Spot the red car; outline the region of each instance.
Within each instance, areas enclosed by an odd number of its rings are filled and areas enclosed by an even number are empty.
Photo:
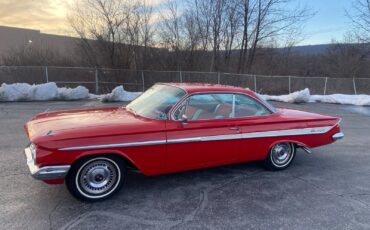
[[[241,88],[221,85],[199,84],[162,83],[155,85],[125,107],[76,110],[41,113],[32,118],[25,126],[26,132],[31,142],[30,146],[25,149],[27,163],[33,177],[52,184],[65,182],[70,192],[77,198],[91,201],[104,199],[112,195],[122,186],[127,168],[134,168],[149,176],[247,161],[264,160],[266,167],[271,170],[281,170],[287,168],[295,157],[297,147],[309,152],[311,148],[328,144],[344,137],[339,126],[340,118],[288,109],[276,108],[251,91]]]

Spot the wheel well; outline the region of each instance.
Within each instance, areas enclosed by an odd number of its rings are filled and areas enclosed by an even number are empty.
[[[79,158],[73,162],[72,167],[78,162],[79,162],[87,158],[91,158],[97,156],[111,157],[115,157],[120,159],[124,161],[125,162],[127,167],[134,170],[139,170],[132,162],[125,157],[119,154],[113,153],[103,153],[105,154],[100,153],[98,154],[92,154],[83,156]]]
[[[287,140],[282,140],[273,142],[269,147],[268,151],[270,151],[273,146],[279,143],[288,143],[292,144],[295,149],[299,148],[301,146],[307,146],[299,142],[292,140],[287,139],[289,140]]]
[[[293,145],[296,150],[300,148],[308,148],[305,144],[297,142],[290,141],[292,142],[289,143],[293,144]]]

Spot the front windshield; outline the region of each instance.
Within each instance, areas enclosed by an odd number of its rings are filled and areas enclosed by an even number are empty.
[[[167,115],[170,109],[186,94],[184,90],[173,86],[166,85],[162,85],[158,84],[153,86],[146,91],[136,99],[126,106],[126,110],[127,109],[138,115],[150,118],[162,120],[167,120]]]

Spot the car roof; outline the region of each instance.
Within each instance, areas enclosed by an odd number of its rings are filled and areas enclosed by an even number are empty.
[[[168,85],[181,88],[191,95],[191,93],[204,92],[234,92],[253,94],[252,90],[245,89],[241,87],[217,84],[201,83],[158,83],[161,84]]]

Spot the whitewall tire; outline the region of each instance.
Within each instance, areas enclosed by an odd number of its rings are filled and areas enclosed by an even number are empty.
[[[80,200],[91,201],[100,201],[108,198],[118,191],[124,182],[126,166],[124,160],[117,156],[91,156],[78,161],[71,169],[66,178],[66,185],[71,194]]]

